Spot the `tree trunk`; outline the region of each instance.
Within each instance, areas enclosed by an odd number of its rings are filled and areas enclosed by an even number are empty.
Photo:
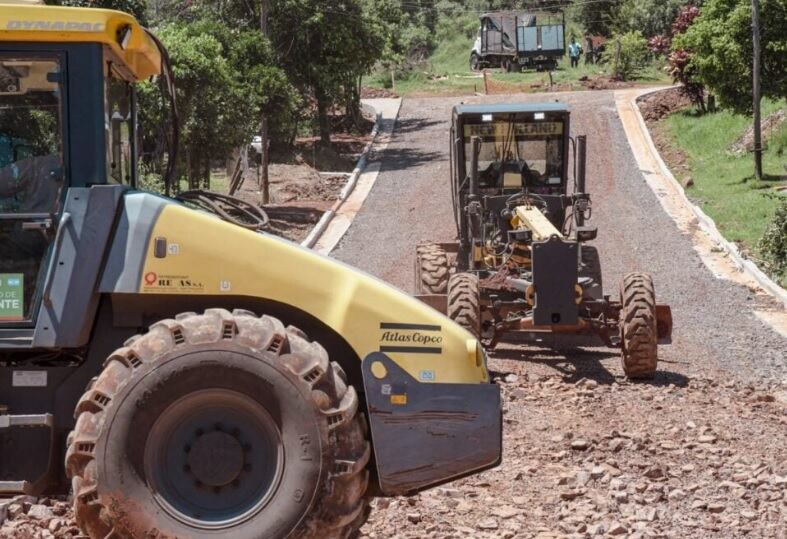
[[[317,108],[320,142],[323,146],[329,146],[331,143],[331,132],[330,123],[328,115],[329,103],[328,98],[322,88],[316,87],[315,90],[315,98],[317,102]]]
[[[270,203],[269,169],[270,157],[270,144],[269,139],[270,131],[269,120],[267,114],[263,113],[261,119],[261,128],[260,132],[261,140],[261,169],[259,177],[260,205],[266,205]],[[260,28],[263,35],[269,37],[270,31],[269,24],[270,0],[261,0],[260,19]]]

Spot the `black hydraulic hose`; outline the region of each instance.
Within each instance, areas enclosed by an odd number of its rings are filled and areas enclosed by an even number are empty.
[[[177,169],[177,164],[179,152],[180,138],[180,122],[177,104],[175,79],[170,57],[166,48],[159,38],[150,30],[146,29],[144,30],[157,47],[161,56],[161,72],[160,83],[163,99],[167,99],[169,106],[170,122],[172,126],[171,137],[171,141],[168,137],[169,144],[167,169],[164,178],[164,182],[167,196],[171,196],[172,192],[172,186]]]
[[[238,198],[223,194],[199,190],[181,193],[176,200],[192,205],[217,216],[223,220],[250,230],[261,231],[269,225],[270,220],[268,215],[262,208]]]

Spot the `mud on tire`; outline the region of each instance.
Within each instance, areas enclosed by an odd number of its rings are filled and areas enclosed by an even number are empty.
[[[416,294],[446,294],[450,275],[450,269],[448,257],[446,251],[438,245],[432,242],[419,244],[416,251],[415,284]]]
[[[628,378],[651,378],[656,374],[658,359],[657,353],[658,339],[655,291],[651,275],[640,273],[633,273],[625,276],[621,288],[621,297],[622,309],[620,315],[620,324],[622,355],[622,364],[624,372]]]
[[[76,428],[70,437],[65,466],[72,483],[76,518],[81,529],[92,538],[195,537],[229,536],[242,539],[269,537],[349,537],[366,519],[369,449],[365,419],[358,411],[358,396],[338,365],[330,362],[326,351],[294,327],[285,328],[277,319],[248,312],[211,309],[202,314],[186,313],[153,325],[147,334],[130,339],[108,359],[103,372],[78,402]]]
[[[460,273],[451,276],[448,285],[447,315],[452,320],[467,330],[477,338],[480,338],[481,327],[480,294],[478,276],[468,273]]]

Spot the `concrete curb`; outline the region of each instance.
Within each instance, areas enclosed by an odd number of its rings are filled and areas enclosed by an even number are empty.
[[[358,182],[360,176],[366,167],[368,161],[368,157],[372,150],[379,134],[382,128],[383,117],[381,111],[376,111],[376,122],[372,134],[372,138],[364,149],[355,168],[349,177],[347,182],[340,193],[339,197],[331,209],[324,213],[320,220],[315,227],[301,244],[302,246],[310,249],[314,247],[325,232],[341,206],[350,196],[354,190]]]
[[[654,143],[649,130],[640,110],[637,101],[643,97],[665,90],[665,87],[654,90],[649,90],[635,96],[630,103],[634,111],[648,146],[660,168],[661,174],[670,181],[681,197],[681,202],[689,208],[697,219],[700,229],[704,232],[722,249],[727,253],[737,269],[752,279],[768,293],[787,307],[787,291],[771,279],[755,264],[743,256],[738,247],[724,238],[718,229],[714,221],[700,208],[689,199],[683,187],[674,176],[664,161]]]

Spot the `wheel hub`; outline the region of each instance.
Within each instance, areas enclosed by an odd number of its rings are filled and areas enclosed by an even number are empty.
[[[200,434],[187,453],[187,464],[191,472],[199,482],[211,487],[222,487],[230,484],[240,476],[244,465],[244,454],[241,442],[235,437],[230,434],[219,431]]]
[[[266,409],[248,396],[226,389],[207,389],[189,393],[174,402],[160,414],[147,437],[145,449],[145,471],[147,480],[159,504],[170,515],[193,526],[206,529],[227,529],[251,517],[262,509],[274,497],[283,469],[283,445],[277,425]]]

